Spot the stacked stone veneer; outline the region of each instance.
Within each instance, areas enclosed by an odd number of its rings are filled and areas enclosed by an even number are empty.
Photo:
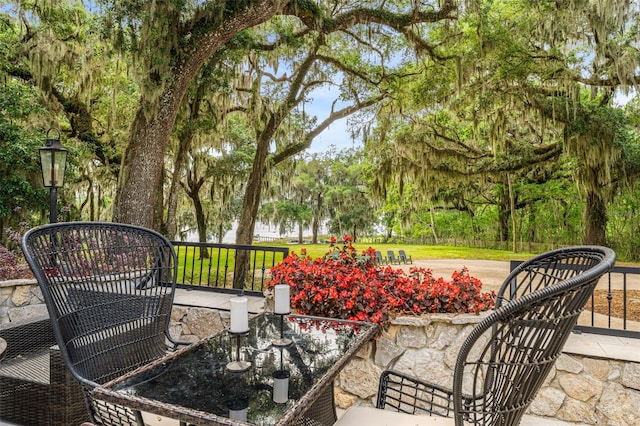
[[[30,280],[22,279],[18,280],[0,281],[0,324],[11,322],[19,322],[41,317],[48,314],[44,303],[42,294],[35,280]]]
[[[395,320],[389,330],[383,333],[378,340],[369,344],[358,355],[341,373],[336,383],[336,402],[339,407],[346,408],[351,405],[375,405],[379,375],[384,369],[392,368],[450,388],[452,380],[456,357],[463,342],[473,327],[486,316],[434,314],[420,317],[402,317]],[[556,363],[548,378],[529,409],[528,414],[557,419],[576,424],[623,426],[640,424],[640,364],[608,359],[599,359],[573,354],[563,353]]]
[[[386,368],[392,368],[450,387],[456,358],[462,343],[473,327],[487,315],[463,315],[433,314],[420,317],[399,317],[377,340],[368,344],[344,369],[336,382],[336,404],[343,409],[354,404],[375,405],[379,374]],[[557,419],[576,424],[623,426],[640,424],[640,364],[626,361],[593,358],[577,354],[563,353],[529,410],[529,414]],[[40,290],[33,280],[0,281],[0,323],[28,320],[46,314]],[[228,325],[229,313],[206,308],[173,306],[170,330],[172,335],[181,340],[196,341],[221,331]]]

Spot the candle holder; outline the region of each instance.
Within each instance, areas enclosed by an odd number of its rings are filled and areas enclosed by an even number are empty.
[[[276,347],[284,347],[288,346],[292,344],[292,340],[284,337],[284,319],[285,315],[287,315],[290,313],[276,313],[276,315],[278,315],[280,319],[280,336],[279,338],[272,341],[272,345]]]
[[[235,356],[235,360],[230,361],[226,366],[227,370],[235,373],[239,373],[244,372],[250,369],[252,364],[249,362],[241,359],[240,356],[241,339],[245,336],[248,336],[249,332],[244,332],[238,333],[229,331],[229,335],[231,336],[231,339],[235,339],[236,345]]]
[[[289,379],[290,375],[289,371],[285,370],[278,370],[273,373],[274,382],[272,400],[276,403],[282,404],[288,402],[289,398],[288,390],[289,386]]]

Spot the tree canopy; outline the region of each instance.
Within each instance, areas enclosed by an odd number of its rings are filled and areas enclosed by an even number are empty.
[[[30,215],[33,221],[42,220],[47,198],[35,180],[37,142],[49,127],[61,128],[65,143],[74,153],[63,197],[63,219],[115,220],[155,228],[173,238],[194,225],[203,240],[220,236],[237,221],[236,243],[249,244],[260,213],[287,228],[311,225],[315,241],[320,223],[328,223],[332,232],[373,232],[377,222],[387,237],[411,233],[438,241],[449,234],[439,221],[449,209],[467,217],[470,231],[479,234],[489,211],[495,212],[494,239],[501,242],[538,238],[545,214],[552,211],[555,229],[547,233],[563,240],[609,245],[612,232],[626,232],[620,222],[611,224],[610,215],[624,214],[615,201],[623,199],[631,210],[638,172],[637,101],[621,107],[616,99],[634,95],[639,79],[638,3],[628,0],[532,2],[528,0],[428,0],[420,2],[399,0],[319,1],[296,0],[190,1],[172,2],[99,0],[85,6],[73,1],[4,1],[0,14],[0,72],[4,80],[0,119],[4,194],[14,194],[0,205],[4,226],[14,225]],[[349,119],[353,135],[366,142],[363,153],[333,153],[325,158],[304,156],[314,139],[339,119]],[[336,94],[323,118],[310,115],[308,106],[320,88]]]

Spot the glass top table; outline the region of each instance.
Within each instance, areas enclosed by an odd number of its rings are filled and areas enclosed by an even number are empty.
[[[262,314],[249,321],[250,331],[242,335],[235,335],[225,332],[178,350],[146,366],[93,390],[94,398],[198,425],[251,424],[255,425],[332,424],[335,419],[335,408],[333,402],[333,381],[345,364],[377,333],[378,328],[375,324],[305,316]],[[235,372],[238,361],[242,361],[248,367]],[[288,345],[282,346],[281,338],[291,341]]]

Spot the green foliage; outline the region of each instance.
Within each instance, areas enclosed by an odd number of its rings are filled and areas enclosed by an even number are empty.
[[[39,190],[36,182],[41,181],[41,174],[39,164],[37,160],[39,147],[44,139],[37,131],[29,129],[28,120],[43,111],[38,102],[38,97],[34,89],[20,84],[12,79],[8,79],[0,88],[0,177],[0,218],[5,225],[17,225],[20,220],[32,210],[36,210],[46,206],[44,192]]]

